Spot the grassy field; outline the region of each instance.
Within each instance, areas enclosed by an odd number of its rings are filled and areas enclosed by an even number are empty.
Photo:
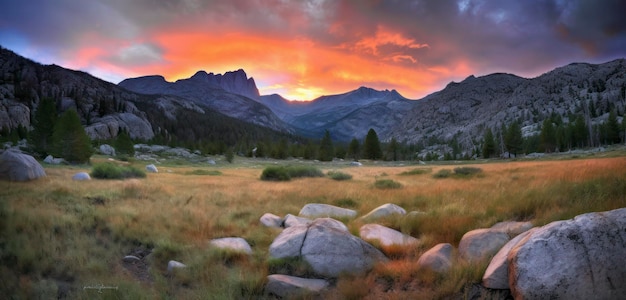
[[[412,165],[402,166],[367,163],[361,167],[348,167],[346,163],[316,163],[323,172],[336,171],[351,175],[352,179],[335,181],[329,177],[301,178],[283,182],[261,181],[260,176],[264,168],[277,162],[237,158],[235,164],[221,164],[217,166],[176,164],[159,165],[160,172],[140,179],[71,181],[72,175],[80,171],[91,171],[91,166],[46,167],[48,177],[27,183],[0,182],[0,294],[13,298],[125,299],[260,299],[268,270],[268,247],[280,231],[261,226],[258,218],[268,211],[280,216],[295,214],[307,203],[327,203],[357,210],[361,216],[383,203],[394,203],[410,211],[425,212],[417,217],[382,220],[381,224],[394,228],[420,239],[419,245],[410,249],[384,249],[393,260],[388,264],[378,266],[364,277],[342,277],[333,283],[335,288],[323,297],[330,299],[402,299],[407,297],[424,299],[458,297],[466,283],[479,282],[487,262],[470,265],[459,261],[448,274],[439,275],[417,268],[415,263],[419,255],[437,243],[450,242],[456,247],[463,234],[472,229],[487,227],[504,220],[531,221],[537,226],[583,213],[626,207],[626,157],[617,157],[530,161],[501,161],[461,166],[481,169],[478,173],[458,175],[453,171],[459,165]],[[251,245],[255,253],[249,257],[217,252],[208,248],[209,239],[231,236],[244,237]],[[177,260],[190,266],[173,275],[165,274],[168,260]],[[146,265],[126,265],[121,259],[127,255],[148,255]],[[361,222],[346,221],[352,233],[357,233]],[[133,161],[134,166],[143,170],[145,163]],[[293,161],[278,164],[300,164]]]

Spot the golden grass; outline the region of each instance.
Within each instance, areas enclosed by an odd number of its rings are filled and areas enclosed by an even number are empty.
[[[421,253],[437,243],[448,242],[457,245],[464,232],[506,220],[529,220],[538,225],[588,212],[626,207],[626,157],[597,159],[512,162],[466,165],[483,169],[479,177],[436,179],[432,175],[443,169],[454,169],[449,165],[431,165],[424,174],[405,175],[417,167],[371,166],[342,168],[341,172],[352,175],[352,180],[338,181],[327,178],[295,179],[289,182],[267,182],[259,180],[263,166],[251,160],[219,169],[221,176],[189,176],[189,172],[205,168],[197,166],[162,166],[158,174],[148,173],[146,179],[74,181],[69,180],[74,173],[89,169],[77,167],[52,167],[46,169],[47,178],[25,183],[0,182],[0,245],[2,265],[0,269],[0,293],[30,298],[56,292],[71,298],[90,298],[81,288],[85,285],[100,283],[123,286],[132,297],[201,298],[211,297],[242,298],[258,298],[267,273],[267,253],[269,245],[278,232],[261,226],[258,218],[267,211],[277,215],[296,214],[307,203],[345,204],[363,215],[383,203],[395,203],[410,211],[424,212],[416,217],[384,219],[381,223],[419,238],[422,242],[412,251],[398,250],[393,263],[378,267],[368,277],[340,278],[335,291],[328,297],[361,298],[364,289],[353,290],[368,282],[377,288],[365,290],[370,297],[401,298],[408,295],[423,295],[425,299],[458,292],[458,287],[474,279],[482,266],[459,266],[444,278],[415,269],[414,262]],[[237,259],[231,264],[207,250],[208,239],[240,235],[251,244],[256,254],[248,259]],[[138,247],[153,248],[153,283],[138,281],[121,266],[120,259]],[[169,278],[163,273],[169,259],[181,261],[191,266],[179,277]],[[373,185],[378,179],[388,179],[401,183],[400,189],[377,189]],[[359,219],[347,223],[352,232],[358,232]],[[321,164],[321,168],[334,169],[337,165]]]

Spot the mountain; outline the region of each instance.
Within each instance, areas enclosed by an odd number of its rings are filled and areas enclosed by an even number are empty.
[[[119,86],[136,93],[156,95],[171,95],[186,99],[198,105],[205,106],[228,116],[275,130],[283,132],[291,132],[290,127],[281,120],[269,108],[252,99],[260,97],[253,78],[248,79],[243,69],[238,71],[215,75],[211,73],[200,71],[188,79],[182,79],[175,82],[168,82],[161,76],[149,76],[127,79],[120,82]]]
[[[394,90],[380,91],[365,87],[361,87],[353,91],[339,95],[323,96],[308,102],[287,100],[278,95],[261,96],[259,101],[269,107],[284,121],[294,127],[299,134],[312,137],[321,137],[328,129],[334,140],[347,141],[353,138],[363,139],[369,129],[374,128],[381,136],[386,136],[389,129],[404,116],[403,115],[417,103],[407,99]]]
[[[605,120],[610,110],[615,109],[619,115],[623,114],[626,101],[626,60],[619,59],[599,65],[583,63],[576,63],[561,67],[532,79],[527,79],[509,74],[495,74],[479,77],[471,76],[459,83],[450,83],[442,90],[417,101],[415,105],[390,132],[391,136],[395,137],[400,141],[428,146],[434,144],[445,145],[454,139],[466,149],[472,149],[479,144],[486,128],[498,131],[504,123],[520,122],[524,136],[538,135],[542,121],[555,115],[566,123],[573,122],[576,115],[584,115],[591,125],[597,125]],[[588,111],[591,106],[593,111]]]

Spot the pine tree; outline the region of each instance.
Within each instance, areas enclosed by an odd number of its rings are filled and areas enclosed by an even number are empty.
[[[116,150],[117,154],[133,156],[135,153],[134,149],[134,145],[129,135],[126,131],[122,129],[118,134],[115,141],[114,146]]]
[[[370,128],[365,139],[364,146],[364,158],[374,160],[382,158],[382,152],[379,140],[377,134],[374,129]]]
[[[485,132],[483,140],[482,153],[484,158],[489,158],[495,154],[496,148],[494,137],[494,136],[490,128],[487,128]]]
[[[400,147],[395,137],[392,137],[392,138],[388,146],[387,153],[388,151],[389,159],[393,161],[397,161],[399,158],[398,159],[399,153],[399,149]]]
[[[354,161],[358,161],[358,160],[360,156],[360,145],[359,141],[355,138],[353,138],[349,145],[348,152],[347,150],[348,157],[352,158]]]
[[[318,159],[321,161],[332,161],[334,157],[334,149],[332,141],[330,134],[328,130],[325,130],[325,134],[320,143],[320,145],[318,155]]]
[[[42,156],[46,156],[51,153],[53,142],[52,136],[54,127],[57,120],[57,113],[55,101],[49,98],[43,98],[34,114],[33,123],[33,129],[29,136],[29,142],[35,152]]]
[[[617,119],[616,113],[613,109],[609,114],[608,118],[605,124],[605,134],[606,141],[608,144],[612,144],[619,143],[620,141],[620,126]]]
[[[60,157],[71,163],[87,163],[93,152],[90,139],[87,135],[83,127],[80,122],[80,118],[75,110],[68,110],[60,116],[54,127],[53,134],[53,141],[52,154],[56,157]]]
[[[587,143],[588,139],[588,127],[585,121],[585,119],[583,115],[578,115],[575,121],[573,131],[573,142],[576,146],[581,147],[585,147]]]
[[[512,154],[516,157],[523,148],[523,138],[521,128],[517,122],[513,122],[508,128],[506,132],[505,139],[505,145],[509,154],[509,158]]]
[[[556,147],[556,132],[551,120],[548,118],[543,121],[540,137],[541,149],[545,152],[553,152]]]

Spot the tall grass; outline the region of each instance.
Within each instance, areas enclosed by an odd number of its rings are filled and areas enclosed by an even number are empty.
[[[280,264],[268,262],[268,247],[279,232],[261,226],[258,218],[266,212],[282,216],[288,213],[297,214],[303,205],[312,202],[328,203],[356,209],[360,216],[385,203],[395,203],[410,211],[421,211],[411,217],[382,219],[382,224],[419,238],[422,243],[411,252],[395,256],[392,264],[376,267],[368,276],[340,277],[328,298],[444,298],[456,295],[465,284],[478,280],[484,266],[462,265],[445,275],[430,274],[412,265],[421,252],[438,243],[447,242],[457,246],[463,234],[472,229],[487,227],[504,220],[528,220],[538,225],[588,212],[609,210],[626,206],[626,158],[615,158],[496,163],[480,165],[484,175],[468,177],[462,180],[437,179],[430,176],[408,177],[400,174],[411,171],[410,167],[375,167],[350,168],[351,181],[338,181],[315,177],[300,181],[268,183],[259,180],[259,168],[248,166],[243,158],[227,168],[220,169],[221,176],[185,176],[195,168],[185,165],[174,167],[176,172],[152,174],[143,180],[96,180],[76,183],[70,180],[77,167],[47,167],[48,177],[27,183],[0,182],[0,293],[8,298],[144,298],[199,298],[250,299],[263,298],[262,290],[267,274]],[[215,254],[207,248],[210,238],[241,236],[251,244],[254,254],[244,258]],[[150,265],[150,283],[137,279],[120,261],[137,249],[151,250],[146,262]],[[370,186],[383,172],[386,179],[402,184],[402,189],[377,189]],[[97,284],[119,286],[119,291],[106,291],[103,296],[82,290],[84,286]],[[185,263],[188,267],[173,275],[164,272],[169,259]],[[359,227],[359,219],[347,223],[352,232]],[[432,171],[435,175],[442,167],[433,166]]]

